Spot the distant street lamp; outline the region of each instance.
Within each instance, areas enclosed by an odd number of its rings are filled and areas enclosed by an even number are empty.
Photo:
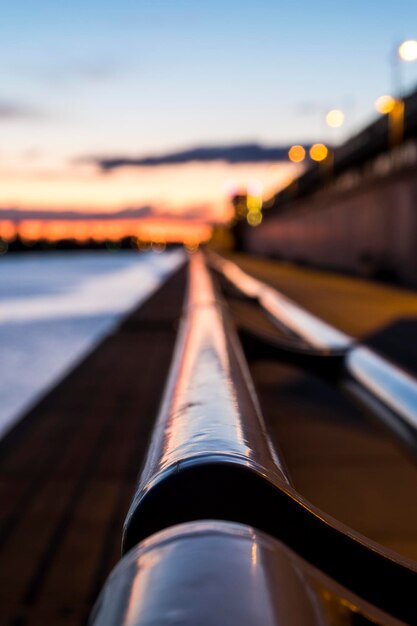
[[[309,151],[310,158],[314,161],[319,162],[323,161],[327,158],[328,154],[328,149],[324,144],[320,143],[317,143],[312,145]]]
[[[289,160],[294,163],[299,163],[304,161],[306,156],[306,152],[303,146],[299,145],[294,145],[289,149],[288,154]]]
[[[404,110],[403,89],[401,71],[401,62],[412,62],[417,60],[417,40],[410,39],[402,42],[394,48],[392,56],[392,95],[385,95],[381,96],[376,100],[375,105],[376,110],[382,115],[388,115],[388,140],[391,147],[398,145],[403,141],[404,129]]]
[[[390,95],[383,95],[378,98],[375,103],[375,107],[378,113],[382,115],[391,113],[395,107],[396,99]]]
[[[401,143],[403,138],[404,122],[404,101],[400,98],[395,98],[389,95],[385,95],[378,98],[375,103],[376,110],[382,115],[387,115],[389,118],[388,127],[389,139],[389,143],[392,147]]]
[[[417,40],[405,40],[398,48],[397,53],[401,60],[408,62],[412,62],[417,60]]]
[[[387,95],[379,97],[374,105],[380,114],[385,114],[389,115],[389,121],[388,128],[390,145],[393,146],[400,144],[403,139],[404,123],[404,109],[403,90],[401,70],[401,63],[417,61],[417,40],[411,39],[405,40],[394,48],[392,58],[392,91],[393,95]]]
[[[314,115],[319,123],[319,126],[317,132],[318,138],[324,139],[327,129],[327,128],[336,129],[341,128],[344,124],[346,120],[345,112],[340,109],[328,109],[324,103],[318,103],[308,102],[303,104],[302,108],[300,108],[300,113],[303,115]],[[334,138],[335,134],[333,132],[333,140],[328,143],[335,143]],[[298,150],[294,153],[298,156]],[[294,147],[298,149],[298,146]]]
[[[336,109],[331,109],[326,115],[326,123],[328,127],[333,128],[338,128],[342,126],[345,120],[345,115],[342,110]]]
[[[393,92],[399,99],[403,97],[403,90],[401,70],[401,62],[413,62],[417,60],[417,40],[411,39],[404,41],[395,47],[392,56],[392,86]]]
[[[345,121],[345,115],[343,111],[339,109],[333,109],[328,111],[325,117],[325,121],[327,126],[332,129],[332,138],[330,142],[334,145],[340,142],[340,130],[343,125]]]

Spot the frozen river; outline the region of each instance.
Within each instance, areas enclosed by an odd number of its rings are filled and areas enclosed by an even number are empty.
[[[0,256],[0,436],[6,432],[17,419],[107,334],[111,331],[121,317],[148,296],[185,259],[181,251],[158,254],[90,252],[73,254],[65,253],[41,253]]]

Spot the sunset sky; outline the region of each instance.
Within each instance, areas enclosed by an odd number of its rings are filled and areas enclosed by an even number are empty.
[[[277,161],[232,164],[219,161],[119,168],[104,173],[94,161],[103,158],[138,158],[175,153],[191,147],[235,145],[257,142],[266,146],[284,146],[293,142],[340,141],[373,117],[373,103],[378,96],[391,90],[390,56],[397,41],[417,36],[417,6],[416,1],[367,3],[355,1],[348,4],[324,1],[280,3],[273,0],[241,1],[155,0],[94,0],[63,3],[50,0],[1,2],[0,171],[0,208],[101,211],[148,206],[156,214],[220,220],[228,216],[227,197],[234,188],[246,186],[251,181],[261,181],[267,196],[295,175],[288,164]],[[346,112],[346,124],[342,131],[329,131],[322,122],[326,111],[337,106]],[[402,67],[402,82],[405,90],[417,83],[417,63]]]

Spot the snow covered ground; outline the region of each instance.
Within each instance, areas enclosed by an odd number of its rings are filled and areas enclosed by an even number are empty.
[[[155,290],[167,276],[183,262],[184,257],[181,251],[158,254],[89,252],[73,254],[63,253],[41,253],[0,256],[0,436],[6,432],[27,410],[36,401],[106,335],[111,331],[121,317]]]

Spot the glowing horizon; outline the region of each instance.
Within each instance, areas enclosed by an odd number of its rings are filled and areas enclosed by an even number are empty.
[[[17,236],[27,245],[40,240],[45,240],[49,242],[56,242],[64,240],[72,240],[82,243],[92,240],[99,242],[111,241],[116,242],[128,237],[136,240],[137,248],[141,242],[157,242],[165,244],[177,242],[184,243],[191,247],[209,240],[213,229],[205,223],[189,222],[178,218],[173,220],[153,218],[143,218],[134,220],[115,220],[107,221],[53,220],[49,221],[25,219],[17,224],[6,220],[0,220],[0,238],[10,243]]]
[[[261,185],[266,199],[296,176],[298,166],[273,159],[268,163],[193,162],[168,166],[124,168],[105,172],[94,166],[92,157],[149,160],[149,155],[169,155],[191,146],[206,147],[261,143],[265,148],[288,144],[339,143],[376,113],[372,107],[377,97],[390,91],[390,72],[386,61],[397,33],[405,33],[417,16],[417,3],[405,2],[406,10],[389,11],[387,0],[379,7],[381,15],[390,15],[390,19],[375,21],[373,4],[351,3],[347,12],[341,5],[330,10],[326,3],[277,3],[267,0],[254,4],[157,0],[136,3],[129,0],[58,3],[42,0],[36,3],[8,3],[3,6],[2,61],[2,90],[0,96],[0,208],[61,211],[117,211],[126,208],[148,206],[154,218],[188,219],[190,223],[223,223],[231,217],[230,191],[243,191],[255,181]],[[324,111],[342,110],[346,121],[337,131],[324,125]],[[416,64],[402,64],[402,89],[407,90],[416,80]]]
[[[126,167],[114,172],[104,173],[92,166],[71,166],[53,171],[43,169],[0,169],[0,207],[4,209],[16,208],[27,211],[43,210],[60,211],[72,210],[93,214],[97,211],[110,213],[131,207],[150,207],[153,217],[191,218],[195,221],[208,223],[225,222],[232,217],[230,198],[233,193],[245,190],[256,182],[262,187],[264,197],[269,197],[293,178],[297,169],[293,164],[280,162],[276,163],[233,164],[214,162],[210,163],[192,163],[151,168],[136,168]]]

